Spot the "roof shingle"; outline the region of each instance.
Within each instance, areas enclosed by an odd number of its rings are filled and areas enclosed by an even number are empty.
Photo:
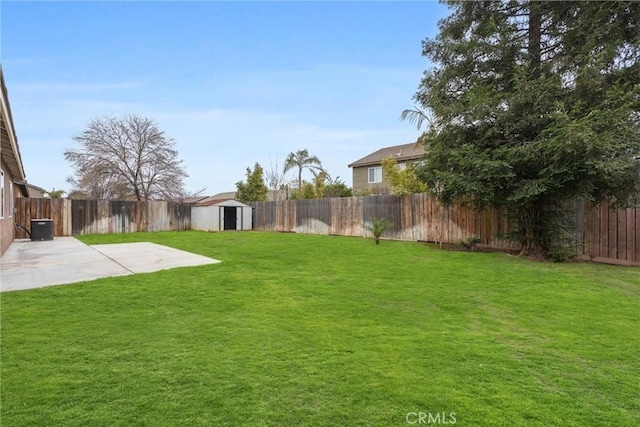
[[[387,147],[378,150],[348,165],[348,167],[360,167],[381,164],[383,159],[390,157],[395,159],[398,162],[403,162],[411,160],[417,160],[423,157],[425,153],[424,147],[421,143],[412,143]]]

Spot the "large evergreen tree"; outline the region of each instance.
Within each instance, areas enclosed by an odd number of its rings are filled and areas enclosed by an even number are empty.
[[[519,221],[518,236],[525,254],[535,253],[548,255],[558,234],[550,222],[555,209],[570,199],[582,198],[596,202],[608,200],[622,207],[639,202],[640,188],[640,3],[631,1],[619,2],[543,2],[515,0],[507,2],[446,2],[454,13],[439,23],[440,34],[423,42],[423,54],[435,65],[424,74],[415,98],[417,109],[402,116],[411,119],[427,117],[430,127],[421,138],[427,148],[426,164],[421,176],[443,203],[467,202],[479,207],[490,206],[509,209]]]
[[[256,162],[253,171],[247,166],[246,175],[247,178],[246,183],[241,181],[236,183],[236,190],[237,188],[235,199],[241,202],[246,203],[258,201],[266,201],[268,197],[268,189],[264,181],[263,170],[260,164]]]

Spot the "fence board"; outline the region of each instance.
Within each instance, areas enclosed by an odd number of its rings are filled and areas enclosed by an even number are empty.
[[[617,247],[617,227],[618,223],[617,216],[617,211],[609,211],[608,220],[608,249],[607,247],[608,258],[618,258]]]
[[[586,219],[591,221],[591,226],[586,225],[586,228],[591,231],[591,239],[585,243],[586,248],[590,248],[590,253],[586,254],[592,257],[600,257],[601,234],[600,231],[600,207],[589,203],[589,210],[592,214]]]
[[[626,209],[626,216],[627,214],[626,222],[627,228],[626,239],[626,260],[631,261],[637,260],[635,250],[635,241],[640,230],[636,230],[636,225],[635,220],[636,214],[636,210],[632,209]]]
[[[600,205],[598,207],[600,215],[600,237],[599,252],[599,256],[603,258],[609,258],[609,211],[604,208],[604,206]]]
[[[626,259],[626,220],[627,218],[626,211],[622,210],[623,211],[617,211],[617,230],[616,242],[619,244],[616,244],[616,258],[622,259]]]
[[[640,262],[640,209],[635,209],[635,225],[636,223],[635,230],[633,234],[633,235],[635,239],[635,260],[636,262]]]

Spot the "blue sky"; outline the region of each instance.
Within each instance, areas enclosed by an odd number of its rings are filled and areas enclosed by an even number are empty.
[[[433,2],[0,2],[1,59],[28,182],[45,188],[71,190],[66,178],[74,173],[62,154],[93,117],[136,114],[153,118],[168,137],[173,138],[189,177],[184,181],[189,192],[206,187],[205,195],[235,190],[235,182],[245,179],[246,168],[258,161],[267,171],[290,152],[306,148],[312,154],[318,156],[329,173],[351,185],[351,171],[346,165],[382,147],[412,142],[420,135],[412,124],[398,120],[402,109],[413,107],[412,97],[429,62],[421,54],[421,40],[437,34],[437,21],[449,14],[445,6]]]

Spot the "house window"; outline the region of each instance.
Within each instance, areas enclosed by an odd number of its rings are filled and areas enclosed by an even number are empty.
[[[368,183],[378,183],[382,182],[382,167],[374,167],[368,169]]]
[[[13,182],[9,182],[9,207],[8,216],[11,217],[13,216],[14,206],[14,186]]]
[[[0,172],[0,218],[4,218],[4,203],[5,199],[4,192],[4,173],[1,169]]]

